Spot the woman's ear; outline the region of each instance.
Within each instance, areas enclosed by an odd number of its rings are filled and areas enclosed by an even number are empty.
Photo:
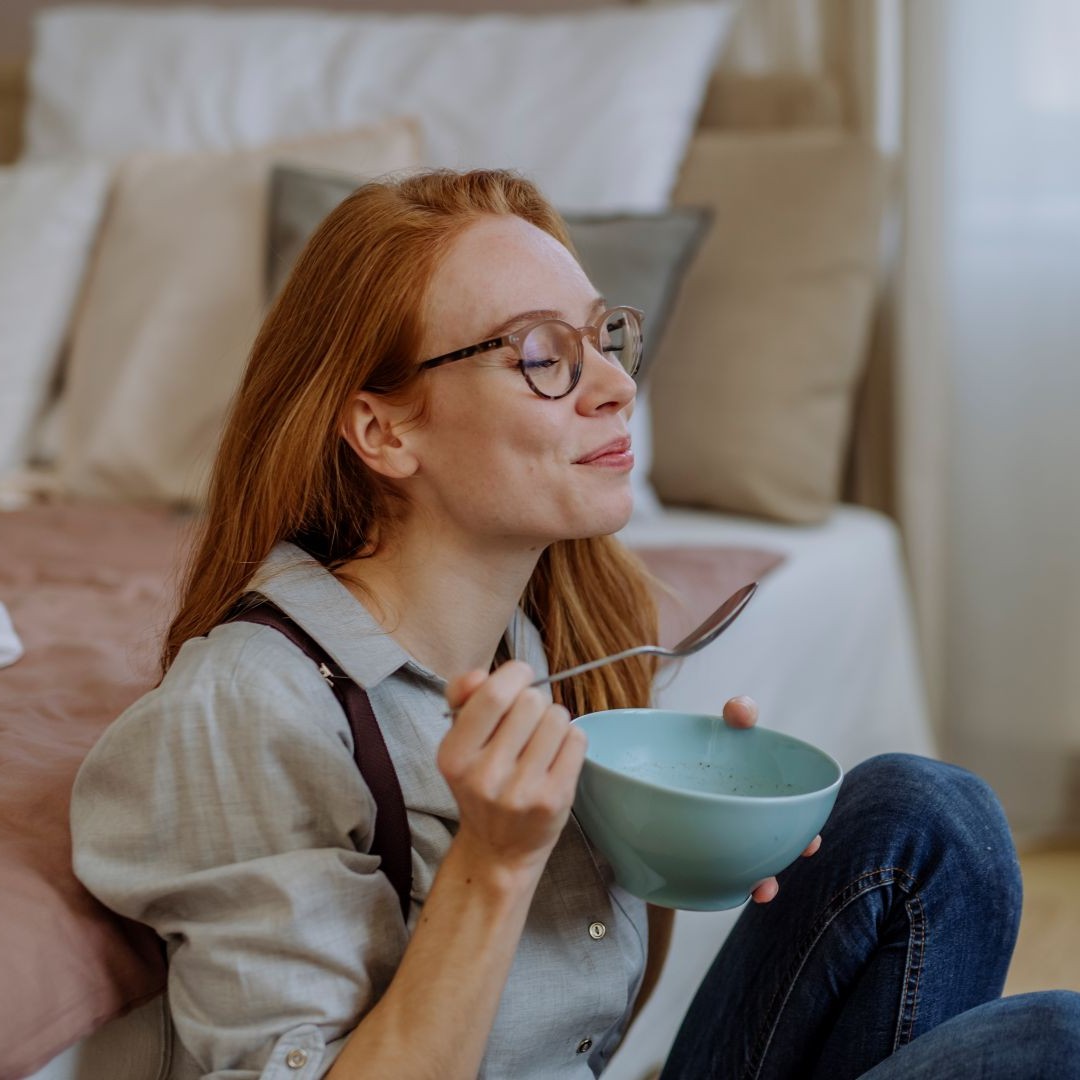
[[[401,437],[407,424],[407,410],[404,406],[392,404],[380,395],[360,390],[350,399],[341,427],[341,434],[364,464],[380,474],[395,479],[406,479],[417,471],[419,461]]]

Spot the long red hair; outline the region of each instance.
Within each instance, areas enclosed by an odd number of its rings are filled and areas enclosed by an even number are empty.
[[[564,222],[531,182],[510,172],[433,170],[362,185],[330,214],[312,236],[261,327],[230,410],[212,472],[207,507],[198,527],[181,587],[178,609],[166,636],[161,659],[163,675],[186,640],[207,633],[225,617],[246,590],[250,578],[278,541],[290,540],[311,553],[332,571],[388,541],[404,508],[401,494],[384,478],[365,467],[339,433],[350,398],[360,386],[417,402],[422,421],[423,398],[415,386],[426,289],[439,259],[454,237],[482,214],[514,214],[547,232],[574,251]],[[657,638],[657,613],[644,566],[612,536],[555,542],[543,552],[523,597],[524,610],[540,629],[552,671]],[[655,661],[645,656],[553,685],[553,693],[572,713],[649,704]]]

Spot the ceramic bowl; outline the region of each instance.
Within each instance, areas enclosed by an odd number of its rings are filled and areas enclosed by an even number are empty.
[[[718,910],[743,904],[757,884],[793,863],[823,826],[835,802],[844,771],[828,754],[801,740],[766,728],[734,729],[719,716],[658,709],[620,709],[587,714],[575,720],[588,734],[589,743],[573,809],[589,840],[611,862],[618,883],[635,895],[657,905],[696,910]]]

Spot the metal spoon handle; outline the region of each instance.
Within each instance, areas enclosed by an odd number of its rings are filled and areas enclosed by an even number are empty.
[[[652,654],[667,658],[675,657],[679,655],[676,651],[653,645],[642,645],[570,668],[547,676],[530,683],[530,687],[537,687],[562,680],[569,677],[575,676],[611,663],[644,654]]]
[[[617,661],[644,654],[651,654],[666,658],[680,658],[693,654],[711,642],[729,626],[743,609],[758,587],[756,582],[751,582],[732,595],[703,623],[672,648],[667,648],[654,645],[641,645],[613,654],[543,677],[531,683],[530,687],[538,687],[586,672]],[[455,708],[443,714],[448,718],[453,717],[459,709]]]
[[[532,682],[528,685],[534,688],[559,681],[603,666],[611,663],[638,655],[653,654],[666,658],[679,657],[681,654],[673,650],[653,645],[642,645],[558,672]],[[459,711],[459,707],[448,710],[443,715],[447,718],[452,718]]]

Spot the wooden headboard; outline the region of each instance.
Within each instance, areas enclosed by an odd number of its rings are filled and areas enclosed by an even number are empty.
[[[500,13],[537,13],[558,10],[567,11],[634,4],[635,0],[494,0],[319,0],[310,4],[303,0],[213,0],[213,6],[225,8],[257,7],[262,9],[278,7],[349,11],[392,12],[396,14],[431,12],[446,14],[465,14],[498,9]],[[0,62],[24,57],[30,50],[32,19],[36,12],[56,5],[57,0],[3,0],[0,4]],[[183,0],[132,0],[132,6],[146,8],[178,6]],[[104,0],[63,0],[65,6],[83,3],[100,3]],[[186,0],[188,4],[206,4],[209,0]]]
[[[16,159],[20,150],[22,134],[22,120],[25,108],[26,96],[26,70],[24,64],[13,61],[0,63],[0,164],[8,163]]]

